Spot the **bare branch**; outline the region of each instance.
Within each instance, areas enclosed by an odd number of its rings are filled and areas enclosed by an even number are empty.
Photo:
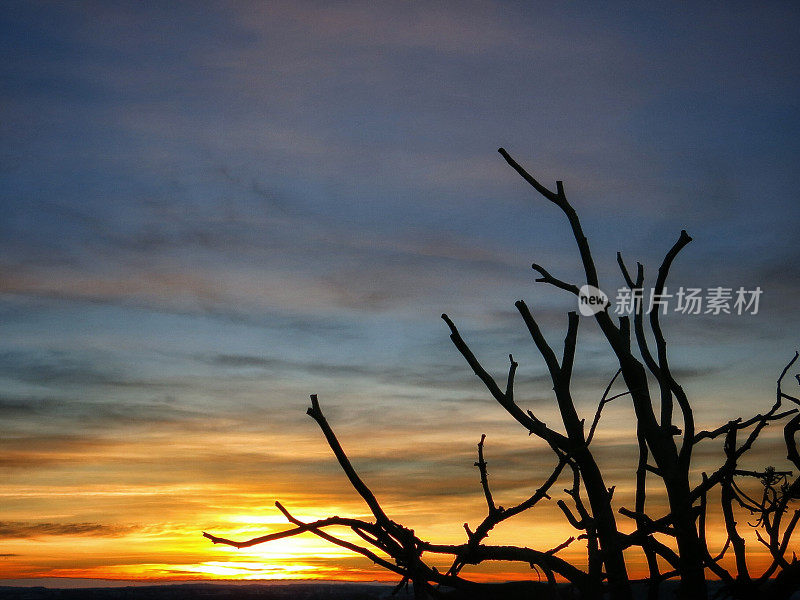
[[[498,561],[521,562],[533,565],[538,565],[550,569],[571,582],[581,585],[585,585],[587,578],[586,573],[577,568],[555,555],[523,547],[511,546],[494,546],[480,545],[470,549],[469,544],[453,545],[423,543],[422,548],[427,552],[442,554],[449,554],[467,557],[466,564],[477,564],[489,560]]]
[[[203,536],[210,540],[215,544],[220,544],[229,545],[238,548],[243,548],[290,537],[309,531],[337,525],[349,527],[357,527],[366,530],[374,529],[374,524],[356,519],[344,518],[336,516],[308,523],[302,524],[294,528],[254,538],[244,541],[236,541],[212,535],[203,531]]]
[[[563,190],[561,186],[561,182],[557,182],[557,193],[551,191],[542,185],[511,157],[504,148],[499,148],[498,151],[510,166],[515,170],[532,186],[543,196],[552,202],[558,205],[563,201]]]
[[[513,355],[509,354],[509,359],[510,363],[508,375],[507,380],[507,384],[506,388],[505,397],[508,402],[514,402],[514,392],[513,390],[515,373],[518,366],[518,363],[513,359]]]
[[[615,396],[609,398],[608,395],[614,383],[621,372],[619,368],[606,387],[601,398],[588,434],[586,441],[587,446],[590,444],[600,419],[602,410],[605,405],[615,399],[629,394],[631,392],[626,392],[614,395]]]
[[[477,446],[478,448],[478,461],[474,464],[479,468],[481,479],[481,483],[487,503],[489,514],[491,514],[496,511],[496,508],[492,496],[488,481],[487,464],[484,458],[483,448],[486,435],[482,434]]]
[[[770,421],[775,421],[780,420],[790,415],[798,412],[798,409],[792,409],[771,415],[767,414],[763,415],[759,414],[745,421],[738,418],[723,425],[712,431],[702,431],[697,433],[694,438],[695,444],[705,439],[713,439],[728,432],[732,426],[740,430],[745,429],[763,420]]]
[[[307,413],[316,421],[326,438],[330,447],[353,487],[366,502],[379,524],[389,531],[394,531],[397,527],[386,515],[373,494],[356,472],[327,421],[320,407],[316,394],[310,395],[312,406],[308,408]]]
[[[572,229],[579,250],[588,284],[599,288],[596,268],[588,244],[576,212],[566,199],[562,182],[556,181],[557,192],[553,193],[538,182],[501,147],[498,151],[510,166],[520,174],[536,191],[555,204],[564,212]]]
[[[553,555],[567,547],[576,539],[574,536],[570,536],[570,537],[560,544],[549,550],[545,553]]]
[[[579,318],[576,312],[572,311],[568,313],[568,328],[564,343],[563,354],[561,364],[560,374],[563,385],[569,385],[572,374],[577,338]]]
[[[669,370],[667,357],[666,342],[660,324],[659,317],[660,311],[656,309],[650,311],[650,322],[656,343],[659,367],[662,374],[660,381],[662,392],[662,417],[661,421],[662,427],[667,428],[671,427],[672,411],[672,387],[677,385]],[[677,255],[692,239],[683,229],[679,238],[667,253],[659,269],[653,293],[659,300],[663,294],[667,276],[672,263]],[[685,407],[689,412],[684,415],[684,419],[694,423],[691,414],[691,410],[687,403]],[[690,428],[688,421],[686,429]],[[691,436],[687,438],[692,440]]]
[[[539,352],[544,359],[554,385],[561,377],[561,368],[554,352],[546,340],[525,302],[521,300],[514,303],[516,307],[521,314],[531,336]]]
[[[553,276],[543,267],[535,263],[532,264],[532,269],[536,271],[540,274],[539,278],[535,279],[536,282],[547,283],[571,293],[577,296],[579,294],[579,290],[578,286],[563,281]]]
[[[451,339],[456,347],[499,404],[527,430],[548,442],[551,446],[566,449],[569,445],[566,437],[561,434],[550,429],[541,421],[523,411],[514,401],[503,393],[492,378],[479,362],[461,336],[455,325],[446,314],[442,314],[442,318],[447,324],[451,332]]]
[[[309,528],[308,531],[329,542],[362,555],[370,559],[375,564],[404,576],[407,574],[407,571],[378,556],[368,549],[333,536],[324,531],[319,528]],[[276,501],[275,504],[288,521],[300,527],[305,527],[309,525],[301,521],[292,516],[289,512],[281,503]],[[363,530],[354,527],[353,530],[358,532]]]

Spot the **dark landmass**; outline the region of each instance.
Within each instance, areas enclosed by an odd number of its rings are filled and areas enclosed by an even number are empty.
[[[137,600],[141,599],[164,600],[187,600],[191,599],[218,600],[375,600],[389,599],[395,586],[384,584],[342,583],[311,583],[299,582],[282,584],[236,584],[196,583],[142,586],[62,589],[39,587],[0,587],[0,599],[5,600]],[[394,596],[402,600],[413,596],[402,592]]]
[[[263,584],[195,583],[143,586],[80,588],[14,587],[0,585],[0,600],[188,600],[193,599],[214,600],[410,600],[414,596],[410,590],[402,590],[393,595],[394,585],[375,583],[348,583],[293,582]],[[532,598],[546,599],[571,597],[566,585],[558,585],[556,593],[548,584],[533,582],[511,582],[491,586],[476,596],[467,596],[453,591],[445,596],[452,600],[528,600]],[[677,582],[662,583],[659,600],[674,600],[677,589]],[[633,583],[634,599],[641,600],[647,599],[647,588],[640,583]],[[709,582],[710,598],[719,590],[719,582]],[[800,591],[791,598],[800,598]]]

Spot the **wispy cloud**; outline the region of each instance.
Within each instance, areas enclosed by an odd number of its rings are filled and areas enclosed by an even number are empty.
[[[93,536],[112,537],[122,535],[137,528],[132,526],[110,525],[95,523],[64,523],[0,521],[0,538],[37,538],[47,536]],[[3,556],[15,556],[12,554]]]

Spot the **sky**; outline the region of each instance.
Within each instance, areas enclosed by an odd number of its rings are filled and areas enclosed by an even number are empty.
[[[772,405],[775,378],[800,344],[798,241],[800,170],[800,9],[791,3],[612,3],[10,2],[0,9],[0,572],[6,580],[61,577],[104,579],[276,578],[375,579],[390,575],[309,535],[241,551],[209,544],[202,531],[244,539],[284,527],[275,499],[302,518],[367,514],[305,410],[314,392],[351,459],[391,516],[431,541],[464,542],[463,521],[477,523],[485,509],[475,466],[475,445],[483,432],[495,496],[506,505],[527,497],[553,468],[553,455],[496,406],[450,341],[440,313],[448,313],[486,367],[503,379],[509,352],[519,361],[517,399],[550,423],[557,417],[545,369],[513,305],[524,298],[557,348],[575,298],[534,281],[531,262],[581,284],[577,252],[562,214],[528,186],[495,152],[501,145],[551,189],[561,179],[592,245],[604,290],[613,300],[622,284],[614,253],[644,264],[649,281],[682,228],[695,239],[674,263],[669,287],[761,289],[757,314],[669,313],[663,317],[676,371],[693,401],[701,427],[713,427]],[[632,409],[622,401],[608,407],[594,444],[620,507],[631,500]],[[590,415],[616,367],[593,321],[583,318],[575,369],[575,398],[581,415]],[[549,549],[572,534],[550,502],[493,533],[491,540]],[[754,449],[755,461],[780,461],[775,431]],[[489,565],[474,576],[501,579],[518,576],[503,565]],[[720,446],[712,444],[697,460],[712,460]]]

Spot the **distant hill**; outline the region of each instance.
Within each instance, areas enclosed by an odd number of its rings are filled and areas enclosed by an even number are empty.
[[[383,584],[343,583],[313,583],[299,582],[282,584],[255,584],[249,585],[235,584],[198,583],[144,586],[63,589],[39,587],[0,587],[0,599],[5,600],[137,600],[141,599],[164,600],[187,600],[192,599],[217,600],[381,600],[390,598],[394,586]],[[411,594],[401,593],[393,597],[398,599],[411,598]]]
[[[392,596],[393,585],[375,583],[291,582],[266,584],[192,583],[163,585],[90,588],[0,587],[0,600],[235,600],[410,600],[414,594],[404,590]],[[489,599],[520,600],[534,598],[553,599],[553,590],[545,584],[534,582],[513,582],[493,585],[489,594],[484,590],[479,597],[469,597],[456,593],[445,596],[452,600],[485,600]],[[674,599],[678,582],[671,581],[661,585],[659,600]],[[647,598],[646,587],[634,582],[634,599],[641,600]],[[571,597],[565,586],[560,584],[557,596]],[[719,587],[719,582],[708,582],[712,598]],[[800,591],[791,599],[800,600]]]

